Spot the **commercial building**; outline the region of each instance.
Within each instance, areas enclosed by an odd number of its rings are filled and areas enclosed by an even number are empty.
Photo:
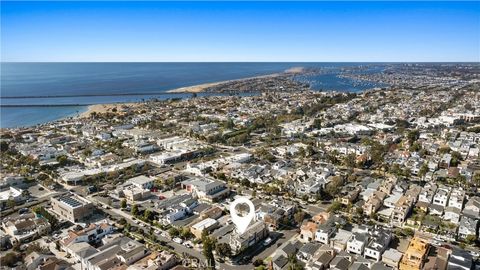
[[[91,216],[94,210],[94,205],[89,201],[79,196],[72,194],[68,194],[58,198],[52,197],[51,200],[52,206],[52,210],[63,219],[76,223],[84,220]]]

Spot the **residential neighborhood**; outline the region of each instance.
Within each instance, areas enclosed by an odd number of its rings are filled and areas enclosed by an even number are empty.
[[[1,129],[0,235],[2,269],[150,270],[171,269],[218,269],[403,270],[458,269],[471,270],[479,268],[480,182],[480,92],[479,75],[464,74],[459,66],[452,66],[446,82],[444,67],[430,66],[419,77],[417,68],[398,64],[382,74],[358,75],[344,71],[343,77],[384,82],[390,85],[356,93],[307,90],[305,84],[293,84],[284,77],[238,81],[212,87],[222,92],[243,92],[250,87],[269,87],[255,95],[219,95],[104,105],[104,110],[30,127]],[[230,204],[238,198],[247,198],[254,206],[254,216],[245,232],[241,232],[232,221]],[[249,211],[239,205],[236,211],[245,214]]]

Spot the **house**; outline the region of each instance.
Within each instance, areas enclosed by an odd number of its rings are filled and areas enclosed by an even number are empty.
[[[118,189],[118,193],[119,197],[125,197],[128,201],[133,202],[145,200],[151,196],[151,193],[149,189],[145,189],[136,185],[130,184],[125,184],[127,185],[120,186]]]
[[[175,255],[167,251],[162,251],[160,252],[155,252],[141,259],[132,265],[128,266],[127,270],[167,270],[172,268],[179,262]]]
[[[360,193],[361,189],[362,188],[356,188],[347,192],[342,193],[340,197],[340,202],[344,205],[349,205],[353,203],[358,197]]]
[[[391,222],[392,225],[397,226],[401,226],[405,221],[413,206],[413,202],[410,197],[408,197],[404,195],[398,200],[392,213]]]
[[[348,270],[352,262],[347,259],[348,258],[342,257],[337,256],[333,258],[330,263],[330,269],[335,270]]]
[[[439,167],[442,168],[446,169],[450,167],[450,162],[451,164],[452,157],[449,153],[445,153],[442,157],[439,163]]]
[[[448,259],[448,269],[469,270],[473,268],[474,268],[472,255],[467,251],[462,249],[454,248],[451,253]]]
[[[333,236],[337,230],[336,224],[334,223],[332,219],[331,219],[326,222],[326,223],[319,225],[315,234],[315,240],[321,243],[329,245],[331,237],[333,237]]]
[[[370,236],[370,239],[367,246],[365,247],[364,256],[364,257],[369,258],[371,258],[377,261],[379,261],[382,259],[382,255],[389,245],[392,237],[390,232],[386,230],[380,229],[382,228],[378,228],[374,230]]]
[[[198,199],[210,202],[215,202],[221,199],[226,197],[230,192],[225,183],[220,181],[215,180],[206,178],[192,178],[181,182],[182,188],[193,194]]]
[[[100,270],[116,268],[125,268],[131,265],[150,254],[150,250],[140,243],[127,237],[117,237],[117,238],[106,244],[98,248],[96,253],[80,260],[85,270]]]
[[[399,270],[418,270],[422,269],[423,264],[426,257],[428,253],[429,247],[428,241],[424,239],[417,237],[413,237],[410,242],[408,247],[400,262]]]
[[[470,217],[477,219],[480,219],[480,197],[476,196],[475,197],[471,197],[465,205],[464,209],[463,210],[463,214]]]
[[[218,221],[214,219],[210,218],[207,218],[191,226],[191,232],[199,239],[201,239],[203,231],[204,232],[205,231],[209,232],[215,229],[218,225]]]
[[[432,247],[427,258],[426,259],[423,268],[425,270],[430,269],[443,270],[447,270],[447,260],[451,251],[449,249],[441,247]]]
[[[23,193],[23,190],[16,187],[11,186],[2,191],[0,191],[0,208],[3,209],[7,207],[8,206],[7,201],[12,200],[17,204],[25,200],[26,198]]]
[[[352,236],[352,232],[341,229],[339,229],[337,233],[335,235],[333,239],[331,239],[330,244],[330,246],[334,248],[337,252],[345,250],[347,248],[347,244],[349,240]]]
[[[348,239],[346,251],[352,253],[360,255],[362,255],[367,244],[369,240],[369,236],[367,233],[363,232],[354,232],[349,240]]]
[[[403,255],[400,251],[396,250],[397,249],[390,248],[383,253],[382,258],[382,262],[386,264],[386,265],[395,269],[397,269],[398,268]]]
[[[304,222],[301,226],[300,238],[302,242],[310,242],[314,240],[315,239],[315,235],[318,229],[318,224],[314,222],[308,221],[304,221]]]
[[[459,225],[458,230],[458,237],[464,239],[471,235],[475,236],[475,239],[478,235],[478,229],[479,221],[475,219],[471,218],[467,216],[461,216]]]
[[[288,263],[288,258],[282,255],[281,255],[273,258],[271,264],[271,269],[276,270],[280,270],[285,269],[285,268]]]
[[[161,222],[165,224],[172,224],[174,221],[179,220],[184,218],[188,215],[192,213],[193,209],[198,205],[198,201],[189,194],[185,194],[181,195],[175,196],[163,201],[162,201],[157,204],[157,209],[161,212],[159,217]]]
[[[126,181],[128,183],[130,183],[135,186],[142,189],[147,189],[149,190],[153,188],[154,184],[154,180],[146,176],[142,175],[135,177],[133,177]]]
[[[97,243],[105,236],[114,232],[114,227],[105,222],[97,224],[91,224],[87,227],[81,230],[77,231],[69,231],[68,236],[61,240],[60,242],[62,246],[68,246],[73,243],[87,242],[88,243]]]
[[[433,198],[432,204],[442,206],[446,208],[450,193],[450,189],[445,187],[439,187],[436,192]]]
[[[460,189],[453,189],[451,195],[450,193],[450,198],[448,201],[448,207],[454,207],[460,210],[464,209],[463,208],[463,204],[465,200],[465,191],[464,191]]]
[[[402,193],[398,192],[394,192],[394,193],[386,198],[383,203],[384,206],[390,208],[394,208],[396,204],[400,199],[403,195]]]
[[[299,250],[297,254],[297,259],[302,260],[300,261],[306,262],[310,260],[315,254],[320,247],[322,245],[318,243],[306,243],[306,244],[302,246]]]
[[[333,259],[335,255],[336,254],[324,251],[316,254],[309,262],[306,266],[305,269],[310,270],[324,270],[329,268],[330,267],[330,263]]]
[[[444,213],[443,219],[451,222],[456,224],[459,222],[461,214],[461,210],[455,207],[446,207]]]
[[[71,264],[52,255],[48,254],[41,254],[34,251],[28,255],[25,259],[25,265],[28,266],[24,269],[30,270],[34,269],[41,270],[49,270],[53,269],[58,270],[72,270],[74,269]]]
[[[374,192],[368,199],[363,206],[363,210],[365,215],[369,215],[369,216],[375,213],[383,204],[383,200],[385,199],[386,195],[385,193],[378,191],[374,191]]]
[[[432,204],[431,204],[428,210],[430,211],[428,212],[432,215],[442,216],[444,212],[444,207],[442,205]]]
[[[221,217],[223,212],[224,211],[220,208],[216,206],[214,206],[210,208],[201,213],[201,218],[205,219],[208,218],[217,219]]]
[[[20,243],[29,242],[35,239],[40,235],[44,235],[50,232],[51,226],[45,218],[41,217],[37,217],[33,214],[24,214],[26,215],[21,215],[15,218],[9,218],[2,222],[2,227],[6,234],[10,236],[10,241],[13,243]]]
[[[420,202],[424,202],[429,204],[432,203],[434,195],[435,195],[437,189],[437,185],[428,183],[423,188],[419,196],[419,200]]]
[[[231,236],[229,243],[233,254],[238,254],[249,247],[254,245],[258,243],[265,238],[268,234],[267,225],[262,221],[257,221],[249,227],[247,231],[241,234],[237,232],[233,233]]]

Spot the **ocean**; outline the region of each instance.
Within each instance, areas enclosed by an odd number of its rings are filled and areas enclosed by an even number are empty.
[[[380,85],[369,83],[358,84],[352,80],[336,77],[341,68],[364,66],[371,64],[359,63],[1,63],[0,128],[30,126],[76,115],[86,110],[87,106],[93,104],[140,101],[152,98],[162,99],[191,97],[191,94],[169,94],[164,91],[183,87],[213,82],[244,78],[281,72],[293,67],[320,68],[326,70],[326,74],[307,76],[298,76],[299,80],[310,82],[313,90],[357,92]],[[370,70],[381,68],[383,64],[375,64]]]

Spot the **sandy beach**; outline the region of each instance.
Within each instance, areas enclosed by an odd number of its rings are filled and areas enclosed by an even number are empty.
[[[226,83],[242,81],[252,79],[264,78],[275,77],[280,76],[286,74],[301,73],[304,69],[301,67],[295,67],[297,68],[292,68],[287,70],[283,73],[277,73],[265,75],[257,76],[231,80],[208,83],[191,86],[185,87],[169,90],[165,91],[168,93],[198,93],[203,92],[210,87],[216,86],[219,85]]]

